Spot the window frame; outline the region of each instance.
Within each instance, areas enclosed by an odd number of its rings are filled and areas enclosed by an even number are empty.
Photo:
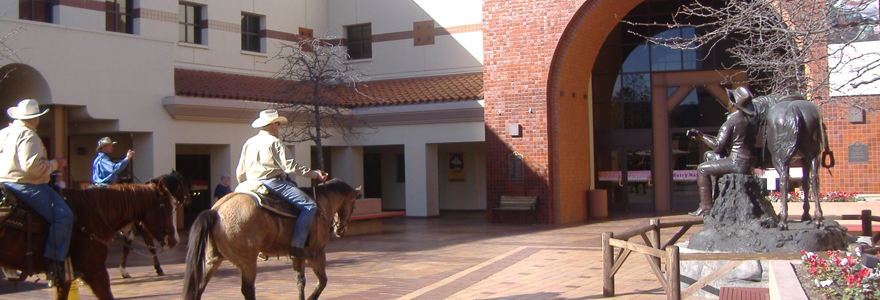
[[[184,31],[181,31],[185,36],[179,36],[178,40],[179,42],[203,45],[202,32],[202,10],[205,6],[192,3],[184,2],[179,2],[179,13],[182,6],[184,9],[184,13],[179,15],[178,19],[179,27],[183,27]],[[187,20],[189,14],[185,13],[189,9],[193,9],[193,20]],[[193,36],[191,41],[189,35],[189,28],[193,28]]]
[[[348,50],[347,52],[351,60],[366,59],[372,58],[372,36],[371,23],[350,25],[346,26],[346,38]],[[360,31],[360,39],[353,39],[352,31],[359,29]],[[360,55],[351,55],[354,53],[358,54]],[[368,35],[368,38],[363,36]]]
[[[54,23],[53,13],[55,5],[53,0],[19,0],[19,19],[40,22],[50,23]],[[42,3],[46,6],[43,12],[45,14],[44,19],[40,20],[35,20],[35,15],[37,3]],[[27,5],[29,14],[23,16],[24,10],[23,12],[22,8],[25,4]]]
[[[133,34],[134,12],[134,0],[105,0],[105,31]],[[120,28],[119,21],[123,18],[127,18],[124,28]],[[125,3],[125,11],[121,11],[118,9],[120,1]]]
[[[262,53],[262,49],[260,33],[262,29],[262,18],[265,16],[243,12],[241,13],[242,19],[241,29],[242,39],[241,50],[251,52]],[[246,26],[254,21],[250,18],[256,18],[256,28],[251,30]],[[255,38],[255,43],[251,40]]]

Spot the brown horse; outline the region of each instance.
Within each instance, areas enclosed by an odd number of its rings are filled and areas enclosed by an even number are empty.
[[[80,190],[64,189],[63,193],[75,215],[69,251],[69,256],[74,270],[83,274],[82,278],[91,288],[96,297],[103,300],[114,299],[110,287],[109,275],[105,266],[109,242],[123,226],[136,222],[141,222],[153,238],[158,240],[162,247],[173,248],[180,241],[173,223],[173,215],[178,206],[176,199],[168,192],[163,182],[156,184],[123,184],[100,189]],[[26,246],[27,236],[24,231],[0,225],[0,244],[8,246],[0,247],[0,266],[27,272]],[[34,234],[31,243],[32,253],[43,253],[48,231],[48,223],[36,214],[42,231]],[[54,283],[56,290],[56,299],[66,300],[72,281]],[[33,271],[40,272],[46,270],[47,264],[42,255],[32,255]],[[34,274],[22,274],[28,276]]]
[[[197,218],[191,228],[186,261],[182,299],[200,299],[209,281],[218,269],[224,260],[228,260],[241,271],[241,291],[246,299],[255,299],[255,284],[258,254],[287,256],[296,219],[279,216],[259,207],[251,195],[239,193],[232,193],[219,200],[212,209],[201,213]],[[304,299],[305,276],[304,269],[307,260],[318,279],[318,285],[308,299],[317,299],[327,283],[325,247],[329,240],[332,228],[339,237],[343,235],[354,208],[355,199],[360,192],[360,188],[355,189],[339,179],[333,179],[317,186],[316,191],[318,197],[313,197],[318,206],[318,211],[312,225],[306,246],[315,256],[311,259],[294,259],[293,268],[296,274],[299,299]],[[333,224],[334,215],[339,223]]]
[[[164,276],[165,274],[158,260],[155,243],[153,239],[146,232],[142,225],[139,223],[131,226],[128,230],[123,229],[121,233],[123,236],[123,250],[119,269],[120,273],[123,278],[132,278],[126,268],[128,255],[130,254],[135,232],[140,234],[150,254],[154,268],[158,276]],[[149,180],[148,183],[157,184],[161,179],[168,190],[172,192],[173,196],[185,206],[188,206],[192,201],[189,183],[179,172],[172,170],[172,172]]]

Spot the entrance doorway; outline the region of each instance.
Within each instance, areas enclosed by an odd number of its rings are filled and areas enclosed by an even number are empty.
[[[654,196],[653,173],[654,157],[652,149],[653,145],[650,130],[635,129],[633,130],[622,130],[611,132],[609,136],[599,135],[601,142],[597,143],[596,160],[596,167],[597,189],[605,189],[608,195],[609,209],[613,211],[654,211]]]
[[[184,208],[184,218],[186,224],[190,224],[202,210],[210,209],[212,204],[209,191],[211,170],[210,155],[192,154],[178,154],[176,157],[176,163],[177,171],[186,176],[190,183],[192,202],[190,205]]]

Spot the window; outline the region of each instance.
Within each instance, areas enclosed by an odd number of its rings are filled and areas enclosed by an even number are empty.
[[[133,33],[133,0],[107,0],[105,3],[106,19],[105,28],[106,26],[106,31],[111,31],[123,33]]]
[[[241,22],[242,46],[242,50],[256,52],[261,52],[260,39],[260,16],[242,13]]]
[[[347,27],[348,53],[351,59],[358,59],[371,58],[372,56],[371,42],[372,38],[371,33],[371,24],[365,24],[361,25],[352,25]]]
[[[201,26],[201,6],[191,4],[179,3],[179,41],[189,43],[198,44],[202,44],[201,31],[202,27]]]
[[[19,0],[19,17],[20,19],[52,23],[53,7],[52,0]]]

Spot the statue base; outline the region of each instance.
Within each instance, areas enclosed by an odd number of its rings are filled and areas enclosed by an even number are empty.
[[[813,252],[846,249],[848,238],[846,229],[833,220],[823,220],[820,227],[814,222],[789,222],[789,230],[778,230],[778,217],[770,202],[766,200],[762,193],[763,189],[757,176],[741,174],[727,174],[718,178],[717,187],[718,195],[714,201],[714,206],[704,218],[704,229],[690,237],[688,248],[705,251],[740,252],[797,252],[804,250]]]

